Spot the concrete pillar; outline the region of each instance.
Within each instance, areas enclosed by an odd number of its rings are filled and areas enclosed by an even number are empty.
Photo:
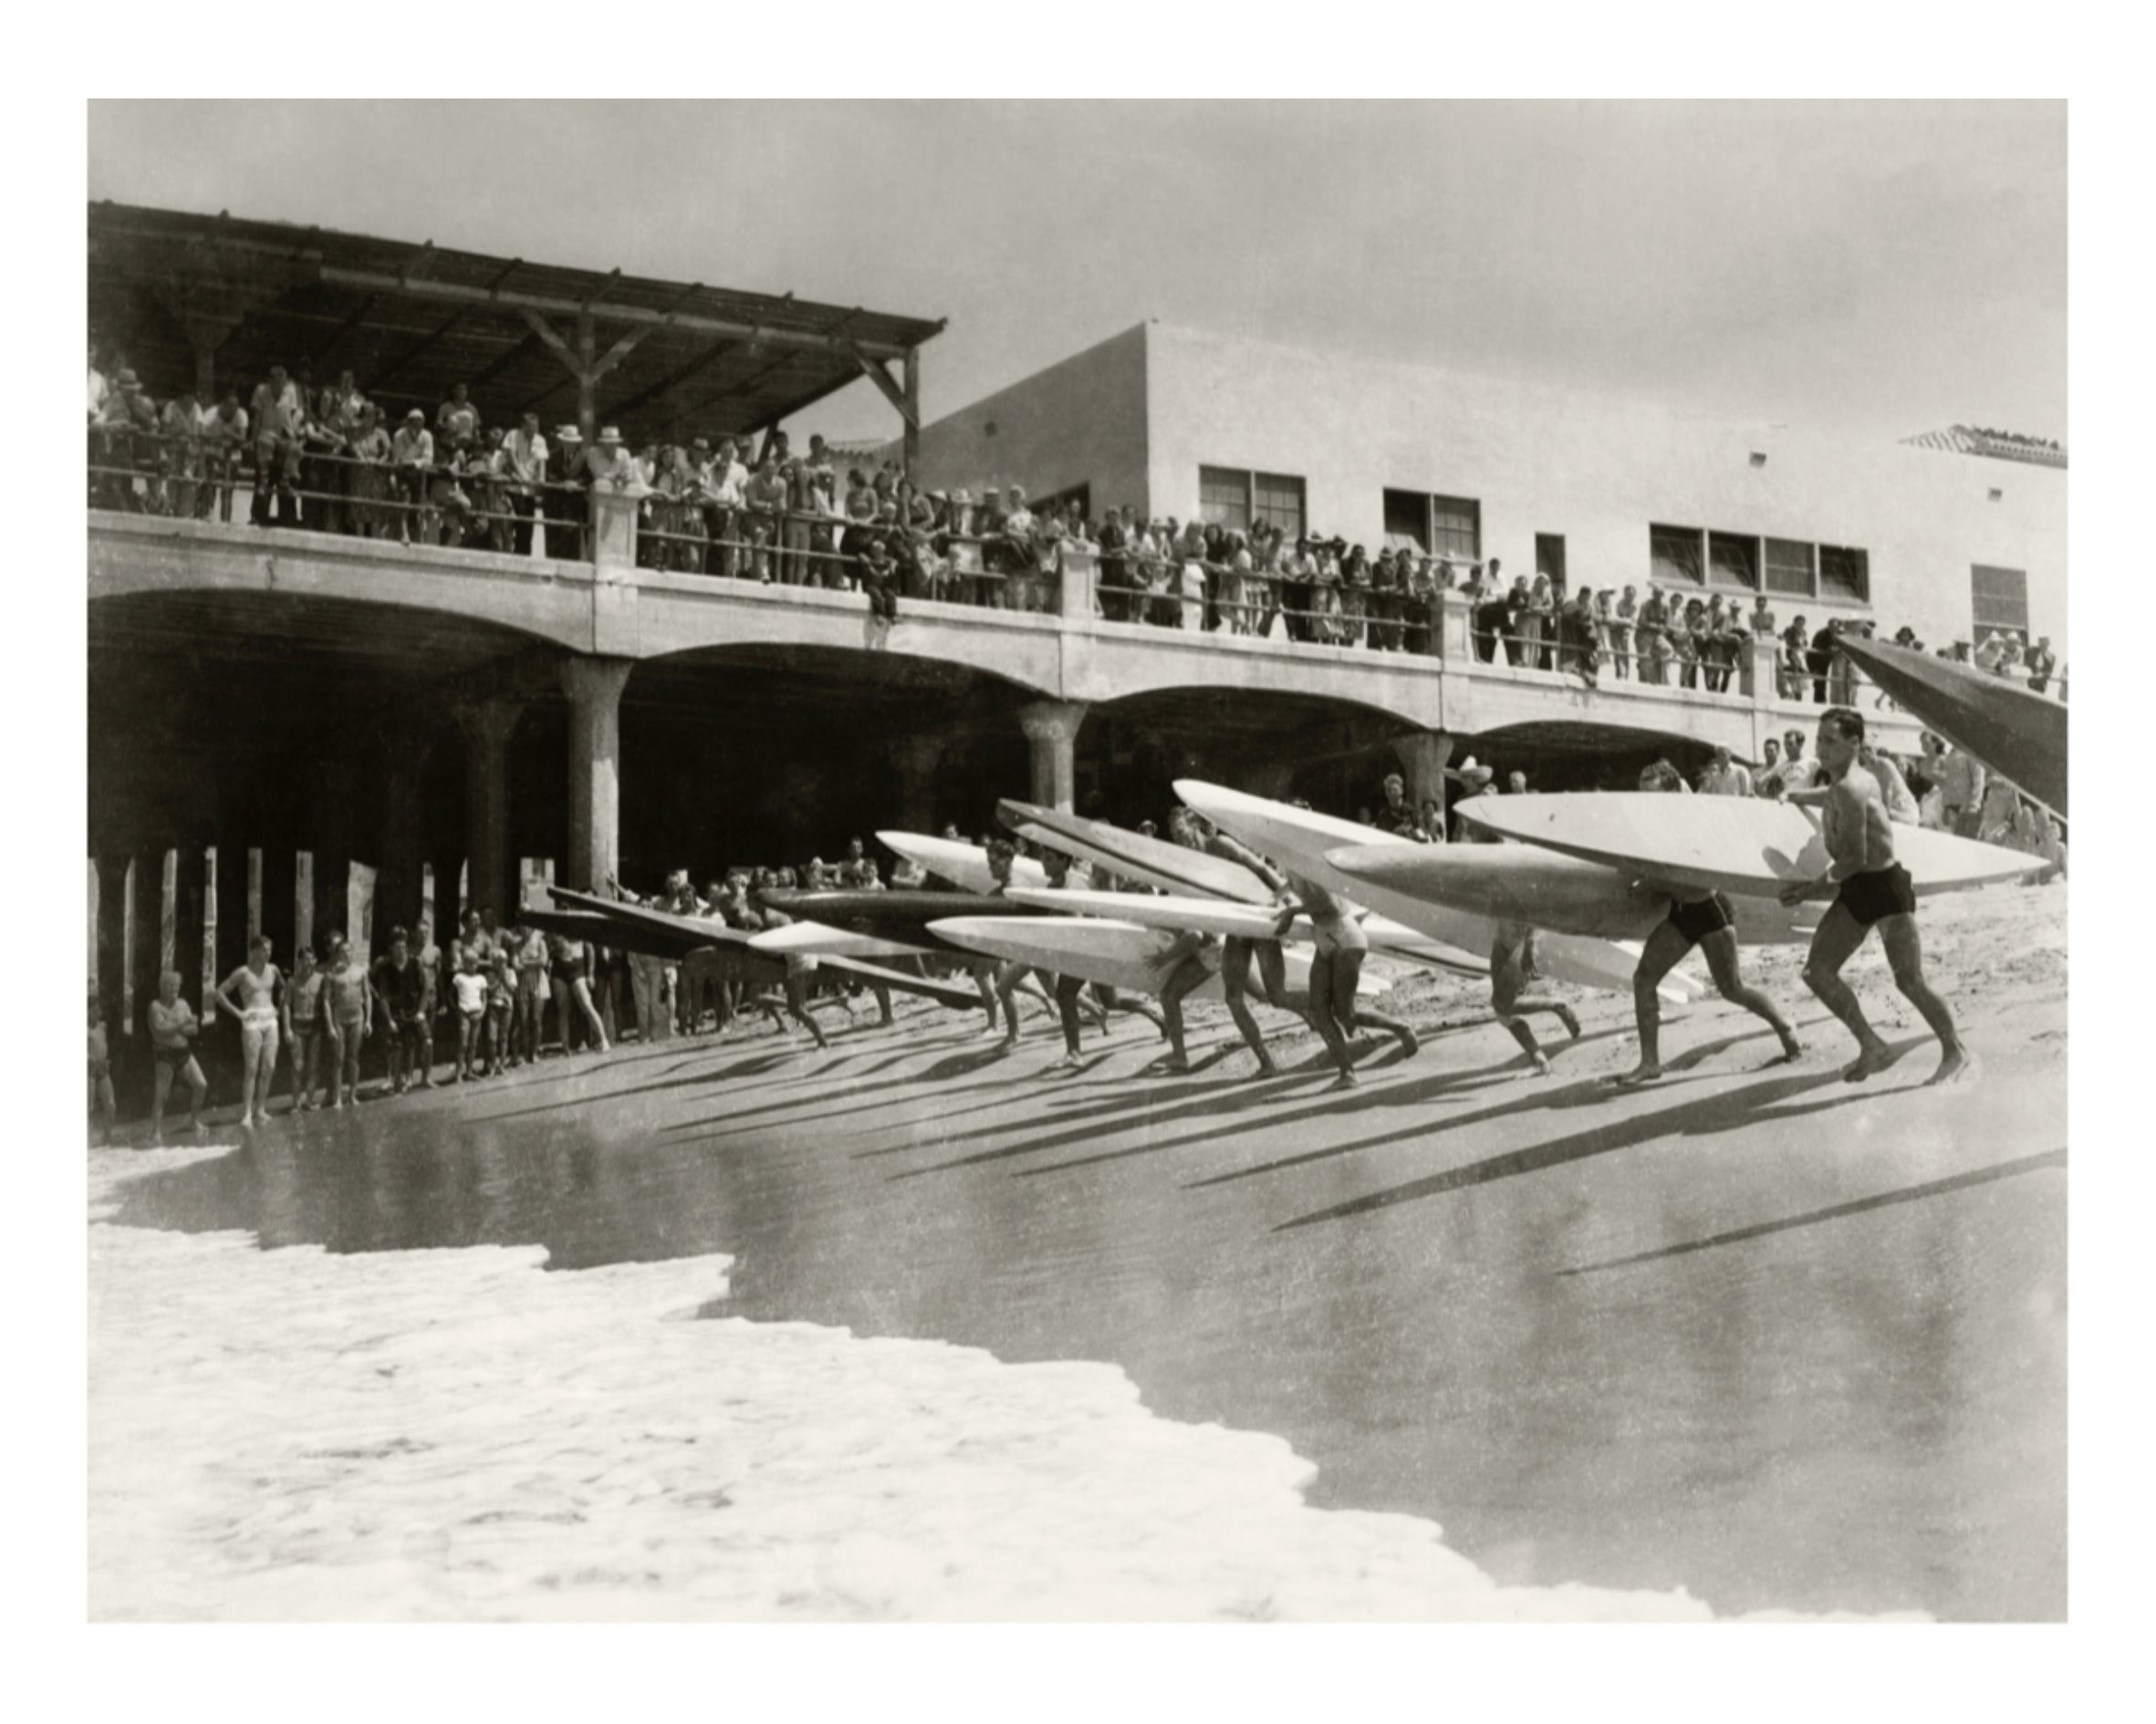
[[[328,935],[337,930],[355,938],[368,931],[348,928],[347,868],[352,857],[353,804],[356,794],[356,776],[352,764],[343,760],[317,758],[309,764],[309,846],[313,902],[309,929],[318,954],[326,957]]]
[[[1472,639],[1472,607],[1466,597],[1456,589],[1447,589],[1442,593],[1442,622],[1438,645],[1439,656],[1451,663],[1471,668],[1474,657]]]
[[[420,907],[422,863],[425,849],[421,826],[422,780],[432,749],[432,737],[417,726],[395,726],[381,732],[384,795],[380,862],[375,906],[384,936],[389,926],[414,927]],[[386,950],[385,940],[374,942]]]
[[[1020,724],[1030,746],[1030,800],[1039,805],[1049,806],[1065,813],[1075,812],[1075,739],[1088,710],[1087,702],[1038,701],[1019,709]]]
[[[1453,739],[1448,732],[1419,732],[1395,740],[1392,746],[1406,782],[1406,794],[1419,810],[1424,798],[1434,798],[1442,806],[1445,798],[1444,771],[1453,753]]]
[[[521,711],[521,703],[504,697],[458,704],[453,712],[465,741],[467,895],[459,909],[486,906],[504,915],[509,907],[509,743]]]
[[[1755,708],[1771,708],[1778,697],[1776,669],[1782,644],[1777,637],[1770,636],[1765,639],[1752,638],[1750,649],[1738,668],[1742,693],[1753,701]]]
[[[934,785],[935,772],[944,750],[944,743],[936,736],[915,735],[895,739],[890,745],[890,765],[899,791],[898,818],[901,828],[922,834],[932,834],[935,812]]]
[[[640,483],[620,489],[608,483],[595,483],[589,493],[593,559],[600,580],[633,579],[637,565],[638,514],[641,500],[648,493]]]
[[[1098,579],[1098,558],[1093,550],[1067,543],[1060,549],[1059,613],[1064,619],[1090,623],[1096,619],[1096,593]]]
[[[620,757],[619,706],[633,660],[578,655],[563,662],[560,680],[570,705],[568,761],[569,843],[565,869],[568,886],[586,891],[599,889],[619,863]]]

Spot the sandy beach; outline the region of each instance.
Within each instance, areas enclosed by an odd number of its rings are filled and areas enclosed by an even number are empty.
[[[1746,954],[1750,975],[1797,1017],[1807,1057],[1774,1068],[1765,1026],[1709,999],[1665,1028],[1667,1083],[1634,1095],[1603,1086],[1633,1056],[1630,1000],[1566,989],[1586,1022],[1547,1079],[1524,1075],[1472,983],[1415,974],[1394,990],[1426,1044],[1412,1061],[1373,1048],[1358,1094],[1328,1096],[1312,1037],[1277,1038],[1288,1075],[1259,1082],[1220,1009],[1193,1013],[1195,1073],[1148,1077],[1153,1032],[1124,1019],[1067,1075],[1045,1019],[1005,1058],[959,1016],[903,1009],[898,1026],[838,1028],[828,1054],[761,1029],[561,1061],[475,1088],[270,1125],[245,1146],[227,1125],[203,1148],[90,1153],[90,1613],[93,1618],[1697,1619],[1764,1614],[2054,1620],[2065,1616],[2067,888],[2053,885],[1926,900],[1926,961],[1981,1063],[1974,1082],[1924,1088],[1936,1054],[1870,947],[1849,973],[1902,1062],[1865,1086],[1842,1084],[1848,1038],[1802,991],[1796,947]]]

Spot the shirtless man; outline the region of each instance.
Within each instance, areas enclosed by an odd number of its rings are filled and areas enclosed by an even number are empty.
[[[117,1112],[115,1095],[109,1073],[109,1053],[108,1033],[97,996],[93,993],[88,998],[88,1097],[90,1118],[98,1124],[99,1147],[109,1144]]]
[[[1743,979],[1732,910],[1725,897],[1716,891],[1672,900],[1668,917],[1649,937],[1634,975],[1635,1012],[1640,1046],[1640,1063],[1633,1070],[1609,1081],[1621,1087],[1634,1087],[1660,1081],[1664,1075],[1659,1058],[1659,985],[1696,943],[1705,955],[1712,978],[1720,995],[1765,1021],[1780,1038],[1782,1052],[1776,1063],[1792,1062],[1801,1055],[1801,1047],[1788,1023],[1765,996],[1748,986]],[[1681,793],[1686,787],[1672,765],[1660,760],[1641,774],[1641,790]]]
[[[1294,1013],[1317,1026],[1307,1011],[1286,990],[1284,957],[1279,940],[1231,936],[1221,945],[1216,967],[1207,941],[1183,956],[1161,990],[1162,1011],[1172,1052],[1156,1064],[1168,1072],[1188,1072],[1181,1001],[1218,971],[1231,1017],[1257,1060],[1257,1078],[1279,1075],[1245,997],[1254,958],[1266,1001],[1276,1009]],[[1180,808],[1170,816],[1170,838],[1179,845],[1239,863],[1258,877],[1275,893],[1276,903],[1288,892],[1287,877],[1266,859],[1216,829],[1200,815]]]
[[[1370,942],[1356,919],[1352,906],[1313,881],[1291,875],[1287,877],[1291,894],[1283,904],[1276,924],[1283,935],[1299,910],[1308,915],[1313,927],[1315,949],[1310,970],[1310,1001],[1318,1031],[1340,1071],[1332,1089],[1356,1087],[1352,1058],[1346,1042],[1347,1033],[1364,1027],[1384,1029],[1399,1038],[1404,1057],[1412,1057],[1420,1045],[1412,1031],[1403,1023],[1359,1004],[1356,986]]]
[[[326,1029],[330,1066],[328,1086],[332,1096],[331,1111],[343,1110],[349,1092],[352,1106],[359,1104],[360,1056],[371,1024],[371,990],[367,973],[352,960],[348,940],[341,935],[332,935],[328,947],[328,961],[322,974],[326,1001]]]
[[[430,992],[424,968],[411,953],[406,930],[399,926],[391,931],[390,952],[373,963],[368,981],[373,1002],[378,1003],[390,1033],[388,1054],[392,1094],[402,1095],[415,1079],[423,1081],[430,1076],[421,1051]]]
[[[147,1015],[154,1067],[152,1114],[152,1143],[161,1145],[163,1107],[175,1077],[183,1080],[190,1088],[190,1124],[195,1137],[205,1135],[199,1113],[206,1092],[206,1080],[193,1054],[192,1043],[201,1027],[191,1006],[180,996],[181,974],[170,969],[161,973],[159,997],[148,1005]]]
[[[296,957],[296,970],[283,991],[282,1030],[292,1065],[294,1095],[292,1111],[313,1111],[319,1106],[315,1095],[317,1059],[322,1013],[323,974],[317,969],[312,948],[301,947]]]
[[[229,1012],[240,1023],[243,1054],[243,1129],[252,1129],[258,1121],[267,1120],[269,1094],[279,1053],[279,1016],[276,999],[284,980],[279,970],[270,961],[271,941],[259,934],[249,940],[247,962],[229,975],[214,994],[219,1010]]]
[[[1828,778],[1820,789],[1789,795],[1787,801],[1821,805],[1823,835],[1831,863],[1828,872],[1814,881],[1793,883],[1778,895],[1786,908],[1832,894],[1834,899],[1815,933],[1804,974],[1807,986],[1857,1037],[1859,1057],[1843,1073],[1846,1081],[1861,1081],[1890,1065],[1898,1056],[1870,1028],[1854,992],[1840,977],[1840,970],[1877,925],[1896,984],[1938,1037],[1943,1052],[1930,1084],[1949,1082],[1968,1066],[1969,1057],[1948,1009],[1924,981],[1913,888],[1906,868],[1895,860],[1893,828],[1879,783],[1858,761],[1866,732],[1860,712],[1840,706],[1822,713],[1817,733],[1817,754]]]
[[[1086,987],[1082,978],[1062,976],[1015,961],[999,962],[994,973],[993,988],[1001,1003],[1006,1026],[1002,1046],[1006,1053],[1017,1047],[1021,1022],[1016,997],[1022,983],[1031,974],[1046,997],[1050,996],[1063,1029],[1067,1051],[1062,1066],[1074,1069],[1080,1062],[1078,1040],[1079,1003]],[[998,837],[986,846],[988,864],[996,887],[992,896],[1000,896],[1010,884],[1013,865],[1017,854],[1016,846]],[[1059,872],[1050,869],[1050,885],[1058,887],[1068,872],[1068,867]],[[1099,1013],[1099,1023],[1105,1028],[1105,1012]]]

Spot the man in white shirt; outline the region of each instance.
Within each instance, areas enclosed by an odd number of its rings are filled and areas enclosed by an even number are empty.
[[[295,493],[306,411],[298,389],[281,365],[271,366],[266,380],[255,389],[248,415],[255,431],[255,468],[251,518],[255,525],[270,525],[274,514],[278,524],[298,525],[298,502]]]
[[[1750,797],[1754,793],[1752,778],[1747,768],[1734,761],[1727,747],[1718,746],[1713,751],[1710,765],[1702,773],[1698,786],[1702,794]]]
[[[738,456],[738,448],[733,437],[720,438],[703,483],[706,494],[703,510],[708,542],[705,573],[729,577],[738,575],[741,566],[741,515],[750,473]]]
[[[405,542],[436,544],[435,512],[426,506],[430,472],[434,464],[435,446],[422,409],[412,408],[392,438],[392,472],[395,484],[409,507],[403,522]]]
[[[510,481],[507,499],[513,516],[513,554],[526,557],[531,554],[535,522],[538,510],[542,485],[546,478],[548,449],[536,411],[524,412],[519,426],[504,439],[503,451]]]

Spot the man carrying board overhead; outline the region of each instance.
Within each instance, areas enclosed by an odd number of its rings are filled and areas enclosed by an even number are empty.
[[[1890,1065],[1899,1055],[1871,1030],[1854,992],[1840,977],[1841,969],[1877,925],[1897,987],[1915,1006],[1942,1044],[1942,1056],[1930,1084],[1950,1081],[1969,1065],[1969,1058],[1946,1005],[1931,991],[1923,976],[1913,887],[1906,867],[1895,860],[1893,826],[1878,781],[1858,762],[1866,730],[1861,713],[1838,706],[1823,713],[1818,724],[1817,755],[1828,776],[1822,787],[1787,794],[1786,801],[1822,806],[1822,835],[1831,863],[1827,874],[1813,881],[1793,883],[1778,895],[1786,908],[1834,892],[1834,899],[1815,933],[1804,974],[1805,981],[1857,1037],[1860,1055],[1844,1074],[1846,1081],[1860,1081]]]

